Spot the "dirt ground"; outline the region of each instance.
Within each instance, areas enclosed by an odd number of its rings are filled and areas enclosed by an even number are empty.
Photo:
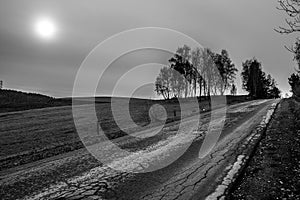
[[[257,148],[244,171],[229,195],[228,199],[239,199],[255,200],[262,199],[266,200],[270,199],[300,199],[300,119],[300,103],[292,99],[284,99],[281,102],[262,140],[259,144]]]

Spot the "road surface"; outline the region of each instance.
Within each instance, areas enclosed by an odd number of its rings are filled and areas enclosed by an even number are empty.
[[[140,173],[134,173],[118,171],[94,161],[91,163],[92,156],[84,149],[79,150],[36,162],[10,169],[0,172],[0,187],[2,191],[7,188],[5,199],[13,198],[14,194],[24,194],[21,199],[185,199],[204,199],[212,193],[213,193],[228,171],[227,167],[232,164],[244,149],[248,148],[244,141],[247,141],[250,134],[261,122],[264,118],[273,104],[278,102],[278,100],[257,100],[244,103],[228,106],[226,114],[225,125],[217,144],[209,154],[203,158],[199,158],[199,152],[210,121],[211,121],[211,113],[202,114],[201,119],[201,125],[191,138],[193,141],[183,155],[169,165],[163,168],[152,172]],[[158,158],[165,159],[159,154],[171,154],[175,147],[185,142],[184,138],[177,137],[169,132],[175,131],[179,121],[169,125],[165,130],[166,134],[161,141],[142,148],[135,148],[136,157],[124,158],[117,163],[123,166],[130,168],[135,159],[143,158],[145,166],[150,165],[154,158]],[[130,146],[130,140],[122,139],[118,139],[119,144]],[[103,153],[109,152],[110,147],[109,144],[103,146]],[[45,187],[41,187],[43,180],[50,183]],[[151,134],[149,130],[141,134]],[[63,170],[65,166],[69,166],[68,170]],[[215,111],[217,116],[221,109]],[[189,117],[184,122],[189,123]],[[27,190],[27,193],[23,191],[18,190]],[[214,119],[217,123],[219,119]]]

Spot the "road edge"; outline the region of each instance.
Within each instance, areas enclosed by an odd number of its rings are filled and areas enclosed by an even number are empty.
[[[227,172],[221,181],[217,186],[215,190],[204,199],[209,200],[224,200],[231,190],[236,184],[236,182],[242,175],[244,170],[247,166],[259,144],[265,134],[268,127],[281,100],[272,104],[267,111],[267,114],[263,118],[261,122],[251,133],[241,145],[243,150],[239,153],[235,160],[233,164],[228,165],[226,168]]]

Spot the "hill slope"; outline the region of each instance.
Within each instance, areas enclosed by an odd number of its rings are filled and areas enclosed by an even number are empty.
[[[11,90],[0,90],[0,113],[6,112],[17,111],[26,110],[30,109],[41,108],[57,106],[71,105],[71,100],[63,99],[58,99],[44,95],[32,93],[27,93],[19,91]]]

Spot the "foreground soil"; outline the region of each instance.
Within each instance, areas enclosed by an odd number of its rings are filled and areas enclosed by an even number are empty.
[[[300,103],[292,99],[284,99],[281,102],[262,140],[259,144],[257,148],[244,171],[229,195],[228,199],[245,199],[249,200],[266,199],[300,199],[300,116]]]

